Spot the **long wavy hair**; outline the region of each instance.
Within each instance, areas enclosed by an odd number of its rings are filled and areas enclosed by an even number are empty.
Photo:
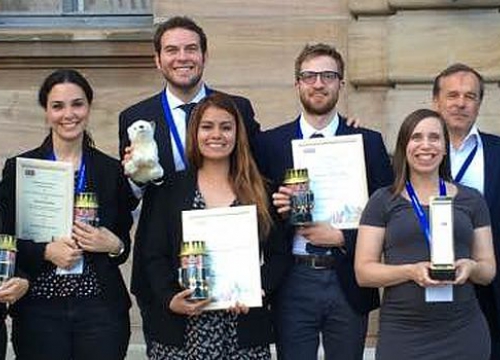
[[[227,95],[218,92],[214,92],[199,102],[194,109],[190,119],[187,134],[187,156],[190,166],[196,171],[202,167],[204,158],[199,149],[197,138],[198,130],[203,116],[207,109],[214,107],[225,111],[232,115],[236,123],[236,141],[235,146],[230,156],[230,160],[229,181],[236,196],[239,202],[244,205],[256,204],[259,223],[259,233],[264,239],[268,234],[272,225],[272,219],[268,209],[269,203],[265,182],[259,172],[251,153],[248,139],[244,124],[241,115],[232,99]]]
[[[395,180],[391,189],[394,195],[401,193],[405,187],[406,180],[409,180],[409,170],[406,155],[406,149],[415,128],[421,121],[427,118],[435,118],[439,120],[445,140],[445,150],[448,151],[450,142],[448,133],[445,122],[439,113],[429,109],[418,109],[408,115],[401,125],[398,135],[396,147],[393,159],[393,167],[395,176]],[[445,155],[439,167],[439,175],[444,181],[452,181],[450,170],[449,157]]]

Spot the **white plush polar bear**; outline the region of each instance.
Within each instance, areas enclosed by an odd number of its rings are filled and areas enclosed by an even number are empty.
[[[158,148],[154,138],[155,125],[154,121],[149,122],[144,120],[137,120],[128,127],[127,131],[130,142],[133,148],[130,159],[125,163],[124,168],[125,174],[135,181],[141,183],[146,183],[152,180],[158,179],[162,177],[164,172],[163,169],[159,163],[158,152]]]

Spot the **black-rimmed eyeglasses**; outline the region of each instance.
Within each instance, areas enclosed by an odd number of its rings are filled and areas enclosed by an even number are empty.
[[[325,84],[329,84],[333,83],[336,79],[341,79],[341,74],[335,71],[323,71],[319,72],[311,71],[304,71],[298,74],[300,75],[298,76],[299,80],[300,80],[306,84],[310,85],[315,83],[318,76],[320,77],[321,81]]]

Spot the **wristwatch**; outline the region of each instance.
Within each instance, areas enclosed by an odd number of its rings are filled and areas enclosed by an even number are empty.
[[[125,247],[122,241],[120,239],[119,241],[120,245],[119,250],[117,253],[108,252],[109,257],[113,258],[121,256],[124,252],[125,251]]]

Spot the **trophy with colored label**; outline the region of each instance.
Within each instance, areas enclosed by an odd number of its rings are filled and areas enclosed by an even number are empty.
[[[0,234],[0,284],[2,284],[10,278],[14,276],[17,248],[16,243],[16,239],[13,235]]]
[[[75,198],[74,211],[74,219],[85,223],[98,228],[99,224],[98,209],[99,207],[96,194],[92,192],[83,192],[76,194]]]
[[[180,255],[179,282],[182,288],[194,290],[189,298],[191,300],[203,300],[209,298],[210,291],[209,278],[209,268],[207,251],[205,241],[191,241],[189,242],[183,242]]]
[[[293,190],[293,194],[290,199],[291,203],[290,223],[296,226],[300,226],[313,221],[312,211],[314,206],[314,195],[309,186],[308,169],[288,169],[285,174],[284,185]]]

